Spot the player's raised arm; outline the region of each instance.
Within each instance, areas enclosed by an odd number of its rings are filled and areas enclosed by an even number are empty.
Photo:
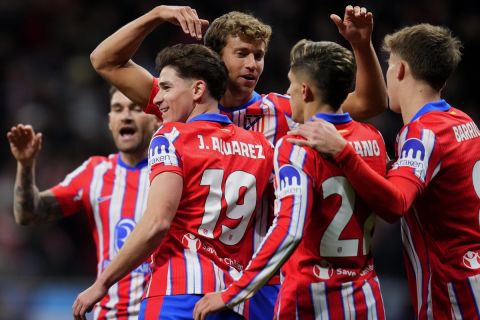
[[[379,114],[384,111],[387,105],[387,95],[385,82],[381,68],[371,40],[373,28],[373,14],[363,7],[349,5],[346,7],[343,21],[338,15],[332,14],[330,17],[337,27],[340,33],[351,45],[355,56],[357,68],[355,90],[350,94],[342,105],[343,110],[350,113],[353,118],[359,120],[363,120]]]
[[[187,6],[157,6],[152,10],[124,26],[100,43],[90,56],[92,64],[96,71],[111,84],[116,87],[134,102],[142,106],[146,106],[148,102],[151,91],[152,83],[152,76],[147,70],[133,62],[131,59],[147,35],[151,32],[159,25],[165,22],[169,22],[180,26],[184,32],[198,39],[202,38],[202,28],[208,26],[208,21],[199,18],[195,10]]]
[[[33,128],[29,125],[20,124],[11,128],[7,135],[13,157],[17,160],[17,171],[14,190],[14,211],[15,221],[19,224],[25,225],[57,219],[63,217],[62,212],[58,202],[52,192],[48,190],[40,192],[35,183],[35,162],[42,145],[42,134],[34,132]]]

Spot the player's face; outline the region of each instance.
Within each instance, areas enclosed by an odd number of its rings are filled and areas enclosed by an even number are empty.
[[[386,73],[387,93],[388,91],[389,103],[390,109],[395,112],[399,113],[401,112],[399,103],[397,95],[397,91],[398,81],[397,77],[401,63],[401,58],[394,54],[390,54],[388,62],[388,68]]]
[[[109,122],[109,127],[111,131],[115,145],[120,152],[129,153],[133,153],[142,152],[147,149],[151,138],[153,134],[160,124],[155,116],[144,113],[141,107],[135,104],[119,91],[116,91],[112,96],[110,103]]]
[[[300,123],[304,123],[304,103],[302,89],[303,85],[299,80],[295,73],[290,70],[288,73],[288,77],[290,81],[290,85],[286,93],[291,96],[290,102],[292,110],[292,118],[295,122]]]
[[[229,76],[227,91],[228,89],[231,94],[240,95],[245,95],[246,98],[250,98],[255,87],[264,68],[265,44],[263,41],[245,42],[239,37],[228,36],[226,44],[221,53],[221,56],[228,70]]]
[[[165,123],[175,121],[182,122],[186,122],[194,109],[195,105],[193,94],[193,81],[189,79],[184,79],[179,77],[175,69],[169,66],[166,66],[161,70],[159,78],[159,85],[160,89],[155,97],[153,101],[158,107],[162,113],[163,121]]]

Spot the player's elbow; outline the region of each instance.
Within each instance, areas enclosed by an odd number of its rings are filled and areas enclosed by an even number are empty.
[[[90,55],[90,60],[93,67],[97,72],[101,74],[106,71],[110,68],[110,63],[109,65],[108,59],[101,50],[97,47]]]

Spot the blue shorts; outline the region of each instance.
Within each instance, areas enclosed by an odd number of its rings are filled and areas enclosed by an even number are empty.
[[[181,295],[161,296],[153,297],[142,300],[139,316],[139,320],[189,320],[193,319],[193,312],[196,302],[202,298],[202,295],[194,295],[191,294],[187,295]],[[207,320],[221,320],[225,319],[230,320],[240,320],[244,318],[230,309],[227,309],[207,316]]]
[[[249,299],[248,306],[248,318],[252,320],[261,319],[274,319],[274,310],[278,294],[280,289],[280,285],[264,285],[253,297]]]

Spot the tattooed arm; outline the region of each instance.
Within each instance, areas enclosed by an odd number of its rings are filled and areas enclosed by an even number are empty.
[[[64,217],[59,204],[52,192],[48,190],[40,192],[35,184],[35,160],[41,148],[42,141],[42,137],[41,133],[35,133],[31,126],[19,124],[11,129],[7,134],[12,154],[17,161],[17,171],[14,192],[14,213],[15,219],[18,224],[26,225],[55,220]]]

